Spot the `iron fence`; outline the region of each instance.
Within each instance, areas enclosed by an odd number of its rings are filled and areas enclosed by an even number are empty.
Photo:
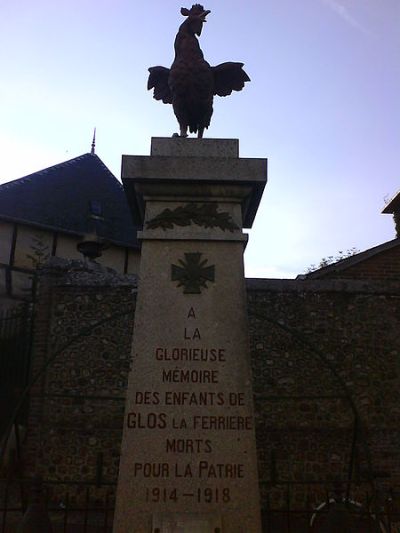
[[[21,530],[25,532],[38,531],[38,523],[51,525],[47,528],[43,525],[40,533],[111,533],[115,501],[114,497],[115,485],[97,486],[93,484],[75,483],[56,483],[13,479],[15,480],[0,480],[0,533],[15,533]]]
[[[3,405],[8,401],[8,407],[11,400],[19,394],[27,384],[29,375],[32,329],[32,311],[29,305],[0,312],[0,402],[2,399]]]

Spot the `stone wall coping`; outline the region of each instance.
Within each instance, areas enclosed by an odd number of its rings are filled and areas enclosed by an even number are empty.
[[[54,285],[58,287],[68,287],[75,288],[73,287],[99,288],[97,287],[106,288],[130,287],[134,290],[137,290],[137,281],[134,276],[130,275],[130,279],[120,279],[113,277],[108,277],[104,276],[100,277],[92,274],[88,274],[85,276],[72,276],[58,280]]]
[[[246,287],[248,292],[255,291],[292,292],[334,292],[386,294],[400,295],[400,282],[386,281],[379,281],[340,279],[318,280],[280,279],[246,278]]]
[[[137,288],[137,276],[130,274],[121,274],[110,268],[95,262],[87,261],[65,259],[56,257],[53,257],[37,271],[41,280],[45,279],[50,280],[52,285],[57,286],[96,287],[111,287],[128,286],[133,288]]]

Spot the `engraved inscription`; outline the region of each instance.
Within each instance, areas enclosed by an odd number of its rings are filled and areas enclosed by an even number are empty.
[[[218,370],[197,370],[179,369],[178,368],[171,370],[162,369],[162,381],[172,383],[218,383]]]
[[[174,453],[176,454],[181,453],[189,454],[208,453],[212,453],[212,445],[211,440],[205,439],[166,439],[166,453]]]
[[[199,462],[194,466],[190,463],[178,464],[180,463],[157,463],[145,462],[147,463],[137,462],[133,462],[133,475],[136,477],[151,478],[167,478],[194,477],[200,479],[238,479],[244,477],[244,465],[240,463],[211,463],[204,460]]]
[[[171,348],[163,347],[157,347],[155,350],[155,358],[160,361],[191,361],[214,362],[226,362],[225,348],[195,348],[175,347]]]
[[[246,462],[238,455],[235,460],[218,454],[222,432],[229,439],[240,439],[240,435],[254,430],[253,416],[246,416],[246,394],[240,390],[228,390],[226,383],[226,369],[232,365],[232,354],[228,347],[203,343],[203,327],[199,326],[197,308],[188,305],[182,324],[178,325],[175,344],[152,346],[149,355],[158,366],[154,378],[159,387],[134,391],[132,410],[127,413],[127,427],[133,430],[147,430],[160,440],[161,461],[136,460],[132,465],[132,475],[143,481],[144,501],[154,503],[166,503],[172,506],[176,503],[190,500],[197,503],[215,505],[235,501],[238,484],[248,475]],[[191,482],[190,490],[182,485],[187,479]],[[200,264],[200,254],[191,254],[199,256],[196,264]]]

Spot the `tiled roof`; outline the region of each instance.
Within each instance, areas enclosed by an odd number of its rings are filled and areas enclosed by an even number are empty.
[[[102,214],[95,223],[98,235],[118,244],[137,248],[136,228],[133,224],[131,214],[122,185],[104,164],[97,155],[88,153],[10,182],[0,185],[0,219],[5,219],[65,232],[82,235],[93,229],[93,221],[89,222],[90,212]]]

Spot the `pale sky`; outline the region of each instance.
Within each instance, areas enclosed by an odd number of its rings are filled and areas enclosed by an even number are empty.
[[[395,237],[392,216],[380,214],[386,200],[400,189],[400,0],[209,0],[203,6],[211,11],[199,42],[211,66],[227,61],[242,61],[251,79],[243,91],[223,99],[216,97],[211,125],[205,137],[239,138],[241,157],[266,157],[269,161],[269,178],[245,255],[247,277],[294,277],[324,257],[355,246],[361,251]],[[149,66],[172,64],[174,36],[182,20],[179,7],[192,5],[172,0],[2,0],[0,4],[0,182],[9,181],[90,151],[93,126],[97,127],[96,153],[119,179],[121,154],[149,155],[151,136],[170,136],[179,129],[171,107],[155,101],[146,89]]]

